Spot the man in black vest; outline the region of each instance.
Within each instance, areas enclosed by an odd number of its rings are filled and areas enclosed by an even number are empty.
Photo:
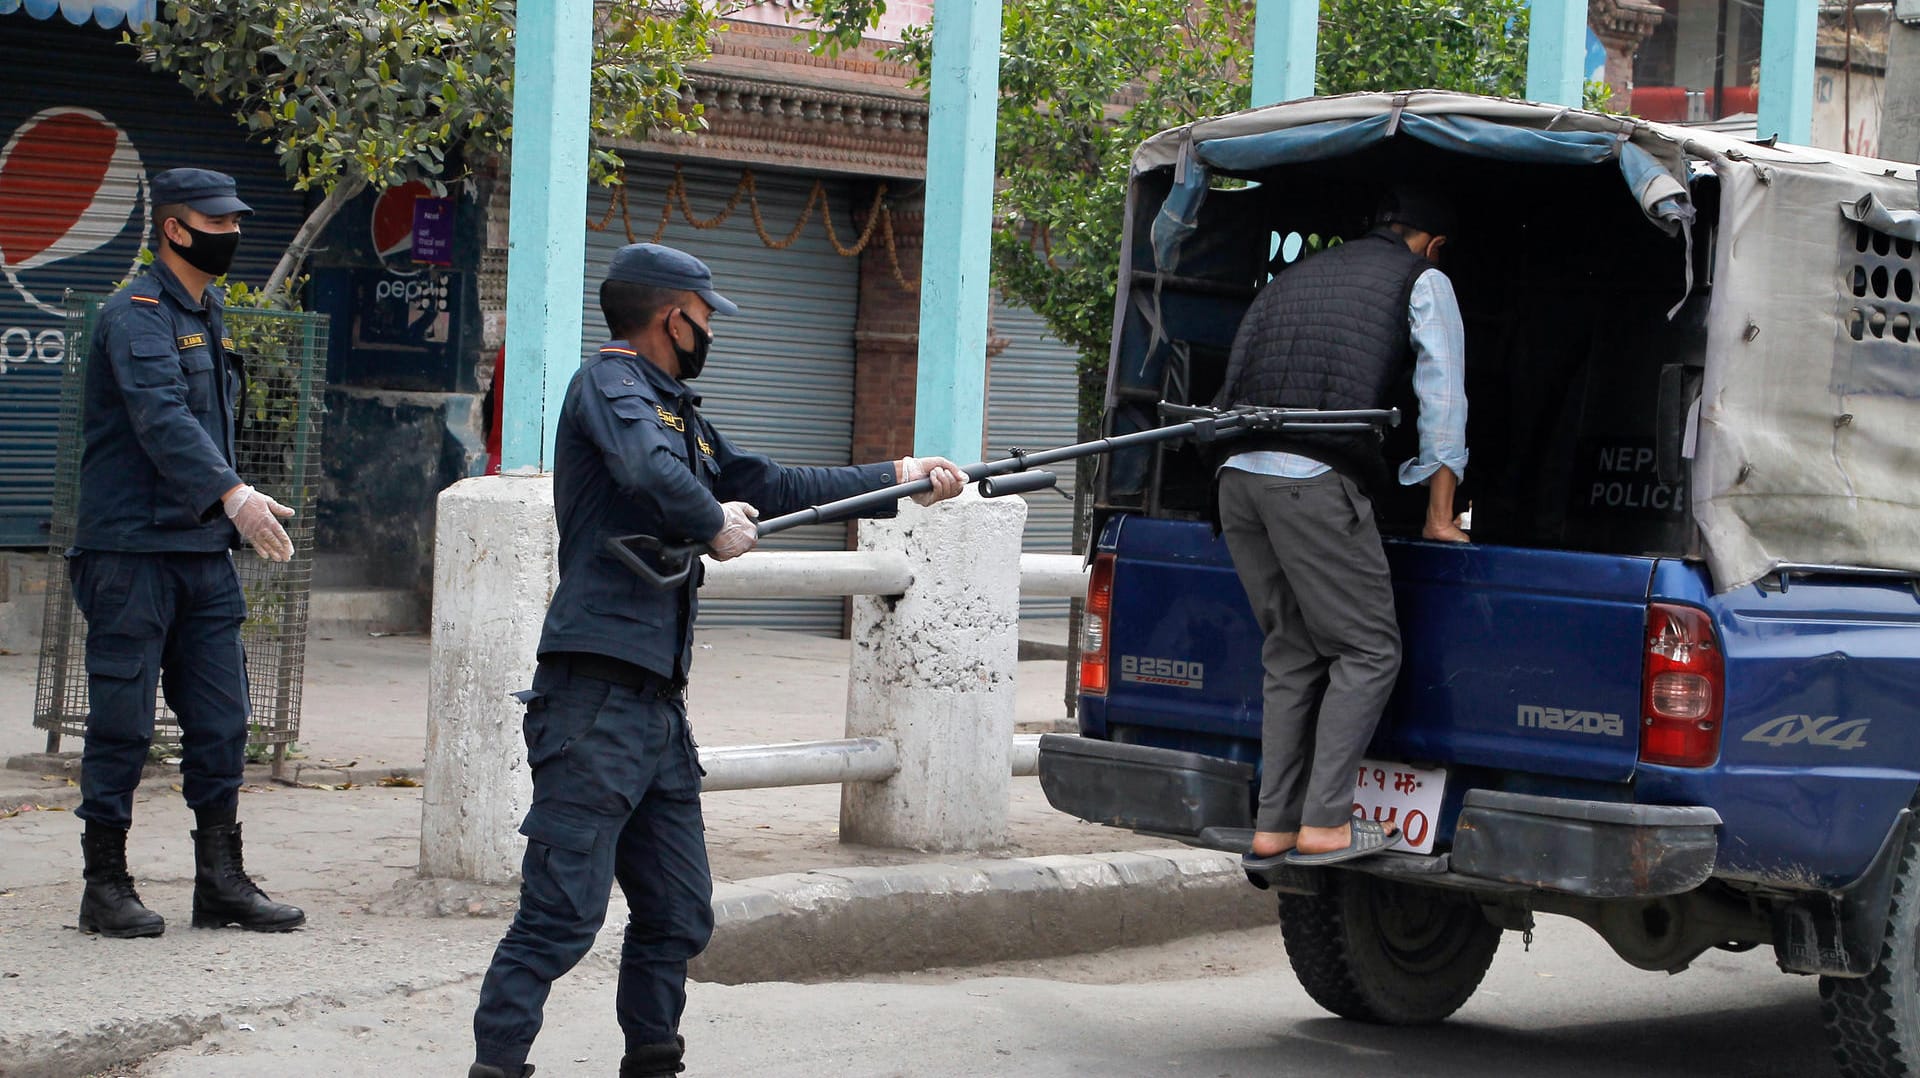
[[[1449,206],[1426,191],[1397,187],[1383,203],[1372,232],[1298,262],[1258,294],[1238,329],[1217,407],[1246,404],[1327,409],[1383,409],[1394,386],[1411,369],[1419,407],[1419,456],[1392,471],[1376,434],[1276,434],[1240,441],[1217,474],[1221,527],[1264,636],[1263,770],[1249,866],[1332,863],[1380,852],[1398,840],[1394,828],[1352,816],[1353,776],[1394,685],[1401,657],[1390,577],[1372,506],[1373,494],[1392,482],[1429,485],[1424,538],[1466,542],[1454,520],[1453,495],[1465,468],[1464,333],[1452,285],[1434,264],[1453,227]]]

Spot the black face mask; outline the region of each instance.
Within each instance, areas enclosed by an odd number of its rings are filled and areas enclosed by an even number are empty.
[[[192,238],[192,247],[174,245],[174,249],[188,264],[201,271],[216,277],[225,275],[232,265],[240,237],[240,231],[224,232],[209,232],[198,230],[181,219],[179,222]]]
[[[708,357],[713,338],[712,334],[684,314],[684,310],[674,311],[693,330],[695,343],[691,349],[682,348],[677,341],[669,338],[680,368],[680,379],[684,381],[698,378]]]

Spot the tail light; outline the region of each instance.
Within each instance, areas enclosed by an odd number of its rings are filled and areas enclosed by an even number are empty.
[[[1718,758],[1724,703],[1724,662],[1709,615],[1695,607],[1657,603],[1650,605],[1647,631],[1640,755],[1641,762],[1683,767],[1707,767]]]
[[[1104,695],[1108,692],[1110,666],[1109,647],[1111,626],[1114,554],[1099,554],[1093,561],[1082,620],[1083,634],[1080,651],[1080,690],[1083,694]]]

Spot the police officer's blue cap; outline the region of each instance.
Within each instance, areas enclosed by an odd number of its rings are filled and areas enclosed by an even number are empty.
[[[151,180],[151,195],[154,206],[182,204],[202,213],[213,216],[235,213],[252,214],[253,208],[237,197],[237,182],[229,175],[216,171],[193,168],[175,168],[158,173]]]
[[[729,316],[738,312],[737,305],[713,289],[711,270],[702,260],[675,248],[653,243],[637,243],[622,247],[613,256],[608,266],[607,279],[695,293],[708,303],[716,313]]]

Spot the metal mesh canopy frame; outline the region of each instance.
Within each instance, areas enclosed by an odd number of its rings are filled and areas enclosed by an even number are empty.
[[[288,563],[271,563],[247,548],[233,555],[249,613],[242,629],[252,714],[248,739],[249,756],[270,750],[277,770],[299,732],[315,526],[313,504],[320,473],[320,381],[327,352],[327,317],[310,313],[228,309],[224,324],[244,362],[243,404],[235,430],[236,469],[243,479],[297,512],[284,524],[296,551]],[[62,735],[85,736],[89,701],[84,661],[85,621],[68,589],[56,580],[48,587],[33,722],[48,733],[48,751],[58,751]],[[63,556],[75,537],[82,441],[82,403],[93,328],[105,296],[70,294],[67,299],[67,359],[63,373],[50,551]],[[180,729],[163,696],[156,701],[155,744],[165,749],[179,746]]]

